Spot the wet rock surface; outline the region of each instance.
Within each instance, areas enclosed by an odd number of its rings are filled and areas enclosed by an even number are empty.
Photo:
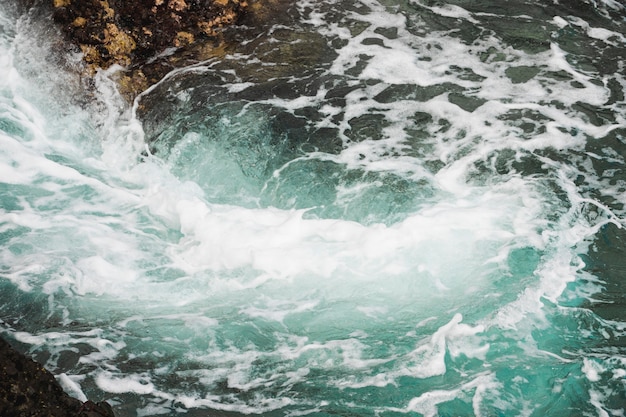
[[[53,4],[53,18],[71,43],[79,48],[87,68],[87,73],[92,75],[99,69],[106,69],[118,64],[123,70],[118,76],[120,90],[130,99],[158,81],[171,70],[216,57],[223,58],[230,46],[243,40],[241,32],[249,33],[251,28],[258,27],[284,9],[292,1],[276,0],[150,0],[139,2],[131,2],[123,0],[51,0]]]
[[[131,2],[120,0],[53,0],[54,11],[53,17],[71,42],[80,48],[90,73],[117,65],[129,70],[121,81],[122,88],[129,94],[133,95],[155,82],[177,64],[172,57],[175,51],[201,44],[217,47],[223,40],[222,28],[237,22],[249,4],[243,0],[151,0],[139,2]]]
[[[66,394],[56,380],[54,376],[41,365],[28,357],[20,353],[4,340],[0,339],[0,415],[6,417],[114,417],[113,412],[109,404],[105,402],[95,403],[91,401],[82,402]]]

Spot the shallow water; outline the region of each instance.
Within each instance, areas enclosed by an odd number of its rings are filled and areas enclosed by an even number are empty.
[[[81,399],[108,400],[118,416],[187,415],[318,415],[531,416],[624,415],[626,356],[624,348],[624,202],[626,13],[622,5],[612,0],[545,4],[537,1],[303,1],[252,41],[243,43],[225,57],[175,71],[127,107],[106,73],[99,74],[93,97],[88,97],[70,68],[80,57],[55,50],[56,32],[26,15],[17,18],[7,9],[0,17],[0,314],[1,332],[52,370],[68,392]]]

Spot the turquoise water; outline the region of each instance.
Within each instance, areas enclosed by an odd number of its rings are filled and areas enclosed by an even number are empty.
[[[626,411],[626,370],[624,294],[626,108],[625,104],[626,10],[615,0],[570,3],[370,0],[346,1],[303,1],[223,58],[174,71],[129,106],[117,93],[110,73],[99,73],[91,91],[73,71],[81,57],[61,48],[56,30],[37,22],[37,12],[20,14],[5,7],[0,22],[0,332],[22,350],[44,363],[73,397],[110,402],[118,416],[333,416],[622,416]]]

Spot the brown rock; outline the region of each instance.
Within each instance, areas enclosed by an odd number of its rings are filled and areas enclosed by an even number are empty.
[[[125,92],[131,98],[151,84],[157,81],[173,68],[193,60],[185,50],[207,50],[207,45],[216,47],[226,42],[221,32],[225,27],[235,24],[248,8],[248,2],[239,0],[150,0],[138,2],[123,0],[53,0],[54,20],[61,25],[63,31],[70,40],[79,46],[84,55],[88,73],[92,75],[99,69],[106,69],[115,64],[125,67],[127,74],[123,75]],[[169,48],[176,48],[175,53],[162,54]],[[145,65],[151,66],[150,70],[144,70]],[[134,84],[132,80],[138,80],[140,84]],[[155,61],[161,62],[155,66]]]
[[[0,416],[7,417],[115,417],[109,404],[104,402],[96,403],[89,401],[83,403],[65,393],[57,382],[54,376],[41,365],[12,348],[6,341],[0,339]]]

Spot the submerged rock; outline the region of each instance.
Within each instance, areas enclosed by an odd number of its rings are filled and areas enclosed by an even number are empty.
[[[96,403],[89,401],[83,403],[65,393],[52,374],[46,370],[43,366],[17,351],[8,343],[0,338],[0,415],[6,417],[114,417],[111,407],[107,402]]]

